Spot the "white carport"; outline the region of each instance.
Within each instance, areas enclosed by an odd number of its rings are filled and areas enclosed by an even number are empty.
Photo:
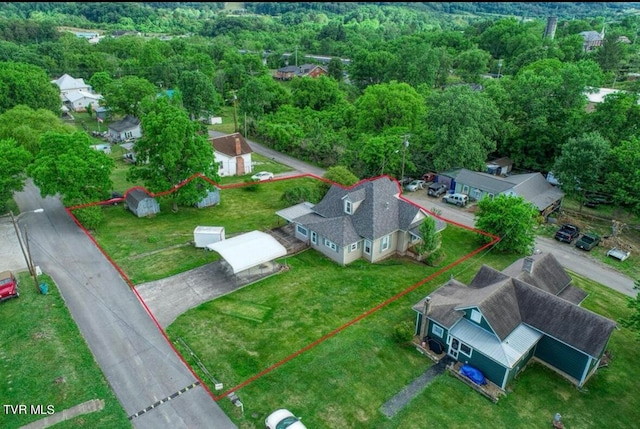
[[[232,273],[236,275],[240,274],[244,276],[259,275],[276,271],[276,267],[273,261],[278,258],[286,256],[287,252],[286,248],[270,235],[260,231],[251,231],[251,232],[243,234],[214,243],[208,244],[206,247],[210,250],[218,252],[231,269]]]

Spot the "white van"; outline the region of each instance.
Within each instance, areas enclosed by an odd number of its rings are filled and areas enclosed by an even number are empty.
[[[466,206],[468,202],[468,196],[464,194],[456,193],[452,193],[454,194],[448,194],[443,197],[443,202],[449,203],[450,204],[454,204],[460,207]]]

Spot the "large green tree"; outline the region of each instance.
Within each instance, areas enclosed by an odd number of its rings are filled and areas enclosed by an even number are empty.
[[[102,104],[110,109],[113,113],[117,113],[134,116],[139,118],[141,114],[141,105],[146,100],[155,97],[158,92],[154,84],[150,82],[146,79],[135,76],[126,76],[120,79],[117,79],[106,85],[104,89]]]
[[[0,139],[11,138],[27,150],[34,156],[38,154],[41,135],[48,131],[66,134],[73,133],[76,129],[71,125],[66,123],[57,115],[47,109],[33,109],[25,105],[18,105],[0,114]]]
[[[410,131],[418,128],[425,114],[424,100],[416,90],[407,83],[394,82],[372,85],[365,90],[363,95],[356,100],[355,105],[357,112],[357,128],[360,132],[381,133],[385,128],[396,127],[403,127]]]
[[[26,169],[32,157],[30,153],[23,147],[19,145],[12,139],[2,139],[0,142],[0,170],[2,173],[0,176],[0,213],[5,213],[7,210],[6,202],[12,197],[14,191],[22,191],[26,178]]]
[[[536,235],[534,228],[539,214],[536,208],[529,202],[518,196],[500,194],[492,198],[486,197],[478,201],[478,210],[475,215],[476,219],[475,225],[477,229],[487,232],[501,239],[493,246],[496,251],[521,255],[528,254],[533,247]],[[493,241],[493,237],[482,235],[482,240],[486,243]]]
[[[433,143],[431,150],[433,165],[439,172],[455,167],[462,167],[477,171],[483,170],[488,156],[492,152],[496,149],[496,141],[502,126],[499,112],[493,101],[483,92],[475,91],[466,85],[457,85],[444,90],[432,92],[427,101],[428,112],[426,116],[426,121]]]
[[[67,206],[103,200],[109,197],[112,187],[111,174],[114,164],[113,160],[103,152],[95,150],[91,147],[91,138],[84,132],[77,132],[70,134],[47,132],[42,135],[40,143],[40,151],[27,171],[40,190],[42,196],[53,196],[59,194],[63,203]]]
[[[60,89],[53,83],[44,70],[34,65],[14,62],[0,62],[0,113],[4,112],[18,105],[22,104],[28,106],[33,109],[46,109],[59,115],[61,111]]]
[[[157,193],[168,191],[197,174],[201,174],[215,182],[219,182],[218,167],[213,161],[213,149],[206,135],[201,134],[199,123],[190,120],[186,110],[171,103],[167,97],[160,97],[144,107],[145,114],[142,120],[143,137],[137,141],[135,146],[138,162],[131,167],[128,176],[131,181],[142,180],[147,188],[152,192]],[[173,203],[173,209],[177,210],[179,205],[192,205],[198,203],[214,186],[207,180],[200,179],[190,181],[169,195]]]
[[[182,95],[182,104],[189,114],[192,120],[197,120],[201,117],[208,117],[218,112],[222,103],[221,97],[216,91],[212,79],[199,71],[186,71],[181,74],[178,80],[178,86]]]
[[[576,138],[571,138],[562,146],[560,156],[556,159],[553,169],[553,173],[560,183],[563,191],[568,195],[575,197],[582,205],[586,200],[586,192],[596,192],[601,190],[605,172],[604,168],[607,164],[607,159],[609,155],[610,145],[598,132],[583,134]]]
[[[636,214],[640,214],[640,138],[634,138],[629,140],[621,142],[617,147],[613,148],[608,159],[608,164],[603,170],[606,172],[605,177],[604,190],[612,195],[615,203],[624,206],[630,207]]]

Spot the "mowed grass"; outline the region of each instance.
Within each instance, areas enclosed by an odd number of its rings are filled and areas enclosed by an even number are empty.
[[[235,235],[255,230],[265,230],[284,224],[284,220],[275,214],[277,210],[282,209],[290,205],[281,199],[286,189],[295,186],[317,186],[318,179],[304,178],[268,181],[249,186],[240,186],[220,189],[220,203],[215,206],[198,209],[194,207],[180,207],[176,213],[172,212],[172,202],[167,197],[159,197],[161,212],[155,216],[139,218],[125,208],[123,203],[116,206],[108,205],[103,206],[105,220],[100,226],[91,232],[97,242],[113,261],[118,265],[134,284],[160,279],[215,261],[219,258],[218,254],[193,246],[193,231],[198,226],[220,226],[225,228],[225,237],[229,238]]]
[[[476,240],[471,232],[450,225],[443,234],[444,243],[448,243],[447,258],[440,267],[431,267],[402,258],[374,265],[359,261],[346,267],[340,267],[315,251],[309,250],[286,260],[290,270],[204,304],[180,316],[167,330],[168,337],[185,341],[224,388],[218,395],[234,390],[243,402],[244,415],[224,397],[218,402],[241,428],[261,428],[267,414],[280,407],[292,409],[311,428],[418,428],[431,427],[454,428],[536,428],[549,426],[555,413],[561,413],[566,427],[593,428],[608,427],[635,428],[640,415],[636,398],[632,394],[637,367],[634,362],[637,341],[631,331],[622,328],[614,332],[609,347],[615,358],[609,367],[600,369],[581,391],[549,369],[539,364],[531,364],[510,387],[510,394],[495,405],[450,375],[441,375],[396,416],[387,419],[379,408],[433,364],[406,342],[398,342],[394,335],[395,327],[416,321],[411,306],[446,281],[457,270],[456,278],[467,283],[483,263],[501,270],[515,260],[513,256],[482,252],[432,278],[458,256],[453,250],[468,251]],[[628,315],[625,296],[572,273],[574,284],[589,292],[583,307],[615,320]]]
[[[0,401],[4,406],[24,404],[29,408],[33,405],[52,406],[56,413],[93,399],[104,399],[105,406],[103,410],[78,416],[64,423],[57,424],[55,428],[127,428],[132,426],[120,404],[114,395],[69,312],[55,284],[49,276],[40,275],[38,281],[48,283],[48,293],[44,295],[40,293],[28,272],[18,273],[20,285],[20,296],[0,304],[0,324],[2,332],[0,343],[0,379],[2,383],[0,390]],[[0,427],[4,429],[17,428],[45,417],[45,415],[15,414],[3,409],[0,413]]]

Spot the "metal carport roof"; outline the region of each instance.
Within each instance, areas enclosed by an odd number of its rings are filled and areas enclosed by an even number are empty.
[[[253,231],[230,238],[205,246],[210,250],[218,252],[231,267],[234,275],[238,273],[280,257],[286,256],[287,252],[286,248],[270,235],[259,231]]]

